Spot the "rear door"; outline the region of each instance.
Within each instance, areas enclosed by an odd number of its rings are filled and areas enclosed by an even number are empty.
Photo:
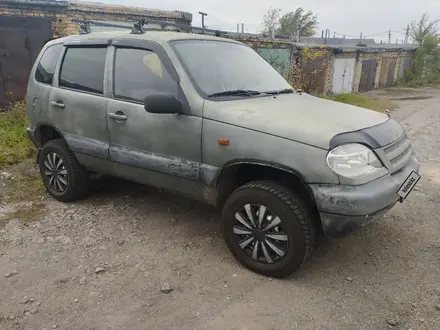
[[[107,100],[105,96],[106,92],[104,81],[105,77],[105,68],[107,56],[107,45],[95,44],[86,45],[65,45],[64,54],[57,77],[49,97],[49,104],[51,120],[61,132],[69,146],[73,150],[81,164],[91,169],[98,169],[107,173],[112,168],[109,159],[109,139],[107,127],[107,114],[106,110]]]
[[[156,114],[147,112],[144,107],[144,99],[148,94],[158,92],[165,92],[173,94],[187,105],[184,95],[179,86],[177,73],[163,50],[159,45],[145,41],[142,45],[135,47],[128,41],[116,42],[112,51],[114,55],[113,72],[112,78],[113,94],[107,106],[109,132],[110,136],[110,156],[113,161],[116,174],[121,177],[151,185],[178,191],[198,197],[200,191],[198,182],[201,162],[201,136],[202,118],[193,114],[188,105],[186,114]]]

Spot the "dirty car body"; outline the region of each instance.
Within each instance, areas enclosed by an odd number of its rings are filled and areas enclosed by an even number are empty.
[[[272,183],[244,187],[249,190],[279,191],[278,196],[300,196],[298,206],[304,205],[329,236],[340,236],[371,222],[386,212],[403,198],[396,193],[413,172],[418,172],[419,164],[403,129],[396,121],[381,113],[317,98],[294,90],[274,69],[249,47],[228,39],[173,32],[150,32],[140,35],[116,32],[63,38],[49,42],[42,51],[33,69],[28,87],[29,136],[40,150],[52,139],[62,139],[81,167],[89,172],[98,172],[177,192],[216,206],[236,205],[228,201],[237,189],[252,182],[276,182],[277,189],[270,189]],[[247,267],[265,274],[284,276],[284,272],[270,273],[277,259],[282,264],[286,253],[276,247],[284,246],[288,251],[287,236],[276,233],[267,234],[275,240],[267,241],[262,226],[255,225],[253,217],[271,222],[277,212],[264,219],[267,207],[253,202],[250,196],[250,203],[245,205],[249,221],[241,223],[253,230],[233,229],[243,239],[239,245],[244,250],[248,249],[249,263],[240,259]],[[85,63],[92,55],[103,60],[89,63],[90,69],[99,67],[103,70],[96,85],[86,87],[75,81],[78,67],[69,63]],[[52,54],[50,79],[38,78],[49,50]],[[41,172],[50,176],[46,185],[66,178],[47,168]],[[62,181],[51,194],[56,197],[62,193]],[[268,246],[276,252],[272,258],[267,252]],[[145,83],[142,77],[153,77],[150,84]],[[314,236],[307,232],[304,245]],[[237,258],[239,253],[227,243]],[[242,220],[238,210],[234,217]],[[412,180],[408,191],[416,184]],[[97,77],[87,77],[89,82]]]

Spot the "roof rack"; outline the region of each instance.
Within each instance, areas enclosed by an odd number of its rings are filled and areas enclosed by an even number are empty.
[[[80,25],[80,34],[88,34],[92,32],[90,27],[94,26],[111,27],[121,29],[131,29],[131,34],[142,34],[148,31],[156,30],[171,30],[181,32],[193,33],[198,34],[211,34],[217,36],[222,36],[228,35],[228,32],[224,31],[210,29],[191,26],[189,25],[174,23],[166,21],[154,20],[149,20],[145,19],[134,21],[132,26],[116,23],[111,23],[103,21],[91,20],[72,19],[72,22],[79,23]],[[148,27],[148,25],[159,25],[161,28],[153,27]]]

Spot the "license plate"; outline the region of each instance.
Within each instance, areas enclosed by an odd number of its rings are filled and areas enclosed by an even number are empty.
[[[397,192],[397,193],[401,198],[403,200],[407,197],[417,183],[420,179],[420,175],[413,171],[404,182],[400,188]]]

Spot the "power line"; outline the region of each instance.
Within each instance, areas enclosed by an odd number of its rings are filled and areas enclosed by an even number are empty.
[[[389,31],[385,31],[385,32],[378,33],[376,34],[368,35],[364,35],[363,38],[370,37],[371,37],[387,34],[389,33]],[[338,35],[347,37],[358,38],[358,35],[351,35],[337,32],[333,32]]]
[[[386,31],[384,32],[372,35],[367,35],[364,37],[373,37],[381,35],[388,34],[389,32],[390,31]]]
[[[398,31],[391,30],[391,32],[401,34],[406,34],[406,32]]]

